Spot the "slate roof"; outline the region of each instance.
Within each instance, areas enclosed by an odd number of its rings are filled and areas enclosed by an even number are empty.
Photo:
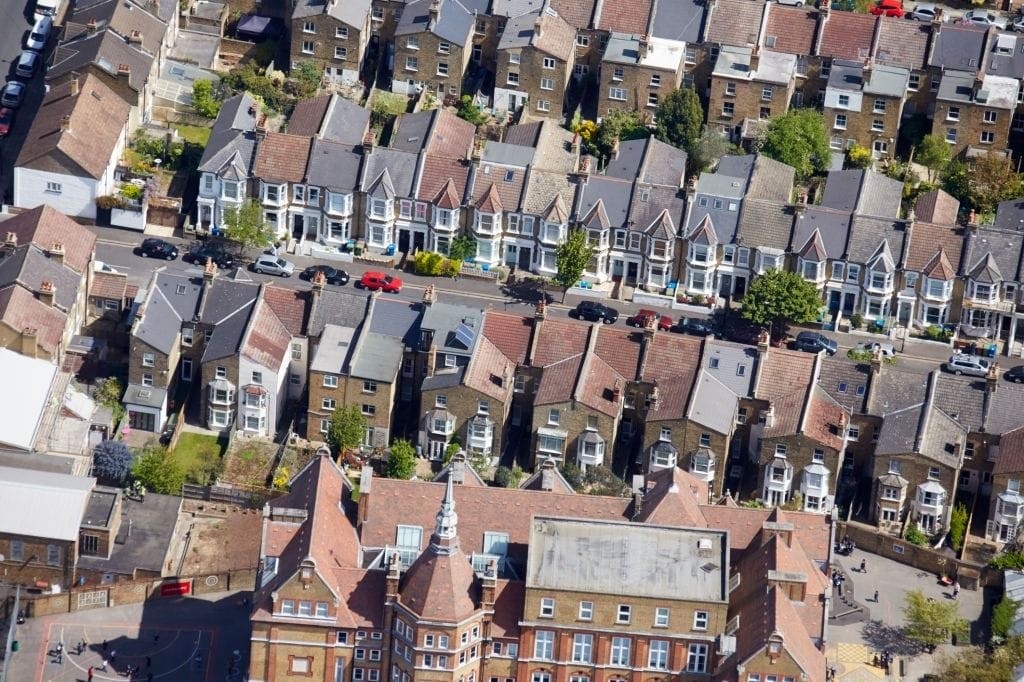
[[[373,303],[374,314],[370,315],[370,331],[402,340],[407,348],[416,348],[420,342],[420,327],[423,314],[423,306],[419,303],[412,303],[398,299],[393,299],[376,297],[372,299]]]
[[[644,230],[653,235],[660,230],[659,234],[667,230],[667,235],[660,238],[674,238],[684,217],[685,200],[681,191],[675,188],[655,186],[644,191],[635,189],[628,219],[634,229]]]
[[[944,253],[947,260],[955,273],[959,272],[964,241],[963,229],[956,227],[951,227],[923,222],[914,223],[909,235],[909,244],[907,248],[906,270],[914,272],[922,272],[940,250]]]
[[[817,206],[808,206],[802,213],[798,213],[793,223],[792,243],[795,248],[803,246],[813,233],[817,230],[821,237],[824,248],[831,259],[843,258],[846,250],[850,227],[851,218],[849,213]]]
[[[743,202],[741,210],[736,237],[745,244],[784,250],[789,246],[794,225],[794,218],[791,209],[781,202],[752,199],[748,199]]]
[[[498,46],[499,50],[531,46],[541,52],[567,62],[575,53],[576,29],[560,17],[545,11],[536,11],[509,19],[501,36]],[[540,34],[536,30],[536,25],[540,22]]]
[[[969,232],[967,236],[963,266],[970,273],[981,266],[987,255],[991,255],[991,261],[1006,280],[1018,280],[1019,265],[1024,237],[1024,231],[1009,231],[983,225],[974,232]]]
[[[241,173],[246,177],[250,174],[256,143],[254,131],[256,123],[256,103],[250,95],[243,93],[230,98],[223,103],[220,113],[214,123],[209,140],[199,163],[198,171],[218,173],[227,162],[238,165]]]
[[[929,64],[944,69],[967,71],[973,73],[978,70],[985,44],[987,29],[970,24],[941,23],[933,35],[933,46]]]
[[[746,192],[746,198],[762,199],[783,202],[790,202],[794,183],[795,169],[788,165],[770,158],[762,154],[755,154]]]
[[[404,354],[404,344],[401,338],[372,332],[370,325],[364,324],[360,329],[348,361],[347,372],[354,377],[386,383],[394,382],[401,367]],[[380,314],[371,310],[370,315]]]
[[[969,431],[978,431],[983,426],[987,387],[985,378],[961,377],[934,372],[932,378],[933,405]]]
[[[597,6],[597,11],[594,18],[595,28],[606,31],[630,34],[647,34],[648,22],[651,11],[652,0],[602,0]]]
[[[46,255],[46,251],[32,243],[21,245],[12,251],[5,248],[3,257],[0,261],[0,287],[17,284],[34,293],[39,293],[42,282],[50,282],[54,288],[54,305],[65,313],[74,309],[80,284],[84,283],[84,278],[69,267],[64,266]],[[123,285],[122,293],[112,298],[123,299]],[[94,288],[100,273],[94,275]]]
[[[628,223],[630,198],[632,193],[633,186],[631,182],[603,176],[591,176],[580,188],[576,215],[586,216],[599,200],[603,203],[605,212],[612,227],[625,227]]]
[[[113,77],[117,77],[119,65],[123,64],[129,67],[128,85],[136,92],[141,92],[149,75],[154,56],[142,51],[111,30],[103,30],[91,35],[85,35],[69,42],[60,43],[54,50],[49,67],[46,71],[46,80],[53,82],[73,72],[84,72],[91,65],[104,71]],[[137,103],[126,99],[130,105]]]
[[[221,277],[214,280],[211,291],[205,296],[200,314],[200,321],[213,326],[213,332],[204,349],[202,363],[238,354],[247,329],[249,320],[261,288],[236,270],[235,277]]]
[[[291,18],[296,19],[324,14],[325,13],[355,29],[362,30],[365,25],[367,16],[371,8],[371,0],[296,0]]]
[[[109,28],[124,39],[139,39],[145,52],[155,54],[159,51],[167,29],[167,24],[157,16],[148,12],[146,6],[120,0],[106,0],[90,4],[86,3],[76,3],[73,11],[66,17],[62,42],[68,42],[90,31],[90,22],[94,22],[93,29],[99,31]]]
[[[18,244],[34,244],[46,252],[56,243],[64,244],[64,263],[72,269],[80,273],[86,273],[91,265],[97,239],[94,233],[65,215],[48,206],[39,206],[19,213],[3,221],[1,232],[5,234],[9,232],[16,234]]]
[[[32,124],[14,166],[56,173],[74,173],[78,169],[82,175],[98,180],[104,176],[126,127],[130,106],[96,76],[89,73],[79,79],[80,87],[77,95],[72,94],[71,83],[67,82],[51,87],[32,119]],[[68,124],[64,130],[63,121]]]
[[[691,201],[684,234],[690,234],[707,218],[709,218],[719,243],[731,243],[736,235],[740,216],[741,203],[745,179],[722,175],[720,170],[715,174],[704,173],[700,176],[694,196]]]
[[[911,406],[923,403],[927,393],[929,382],[929,378],[916,372],[911,372],[897,366],[891,366],[882,364],[880,380],[871,383],[867,408],[868,413],[877,416],[885,416]]]
[[[297,102],[288,122],[287,132],[293,135],[306,136],[315,136],[319,138],[353,146],[361,144],[369,123],[370,111],[337,94],[331,94]]]
[[[705,9],[704,3],[693,0],[676,0],[672,2],[655,2],[652,9],[653,15],[650,22],[649,28],[651,36],[690,44],[700,42],[701,33]]]
[[[995,386],[995,391],[988,394],[984,422],[984,428],[987,433],[1001,434],[1019,429],[1024,427],[1024,410],[1019,409],[1024,402],[1024,386],[1018,384],[1001,381]]]
[[[359,185],[360,173],[363,158],[359,148],[327,140],[314,138],[308,156],[308,165],[305,171],[305,180],[310,184],[345,193],[353,192]]]
[[[990,32],[985,55],[985,73],[989,75],[1005,76],[1014,78],[1018,78],[1024,71],[1024,51],[1020,48],[1024,47],[1024,42],[1015,33],[1007,32],[999,32],[994,30]]]
[[[182,321],[191,321],[196,313],[202,288],[202,279],[164,271],[157,271],[148,290],[148,298],[141,312],[142,319],[135,325],[133,333],[134,337],[165,354],[169,354],[177,342]]]
[[[801,56],[807,56],[814,54],[814,43],[817,30],[819,12],[805,7],[791,7],[776,3],[766,3],[766,9],[768,16],[762,36],[763,47],[780,52]]]
[[[856,414],[864,412],[866,408],[870,378],[870,364],[852,361],[839,355],[821,358],[818,380],[818,386],[826,392],[833,400],[846,409]]]
[[[862,61],[871,54],[876,22],[876,17],[872,15],[832,10],[826,17],[819,36],[817,54],[818,56]]]
[[[439,17],[431,32],[440,38],[459,46],[465,46],[470,41],[475,24],[475,16],[472,9],[458,0],[441,0]],[[396,36],[415,34],[427,31],[430,17],[429,12],[433,0],[413,0],[406,3],[398,21],[395,31]],[[477,8],[485,12],[487,7]]]
[[[918,403],[898,410],[886,413],[878,434],[878,438],[875,448],[876,456],[907,454],[914,453],[919,424],[925,407],[923,403]]]
[[[484,314],[481,309],[441,301],[437,301],[431,305],[425,307],[420,324],[421,329],[434,332],[434,343],[439,351],[464,355],[473,355],[480,340]],[[456,338],[455,331],[462,324],[473,332],[471,347],[467,348]]]
[[[412,197],[414,183],[418,162],[418,154],[387,148],[375,147],[372,152],[364,156],[361,186],[365,188],[367,192],[372,192],[375,185],[384,175],[386,170],[390,183],[390,187],[396,197]]]
[[[346,292],[325,288],[311,306],[310,320],[308,327],[308,336],[317,337],[322,333],[326,324],[333,324],[345,327],[354,328],[362,322],[366,313],[369,299],[369,295],[362,293]]]
[[[897,220],[884,220],[859,216],[854,216],[851,227],[847,250],[847,257],[851,263],[866,263],[872,258],[883,241],[888,245],[889,251],[895,264],[901,263],[905,238],[904,222]]]
[[[705,29],[704,42],[726,45],[744,46],[757,44],[765,3],[742,0],[718,0],[710,6]]]
[[[878,31],[874,56],[876,63],[901,67],[914,71],[923,70],[927,65],[928,50],[931,26],[927,23],[885,17],[880,17],[878,24]]]
[[[312,144],[312,138],[283,133],[267,132],[265,138],[258,144],[252,174],[259,179],[275,182],[301,183],[305,180],[306,170]]]
[[[843,170],[829,172],[821,203],[822,206],[843,211],[853,211],[861,215],[892,218],[898,218],[902,199],[902,183],[877,172],[869,170]]]

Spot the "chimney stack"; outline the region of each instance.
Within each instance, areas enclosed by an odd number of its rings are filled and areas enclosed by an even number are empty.
[[[205,287],[212,285],[216,274],[216,265],[213,263],[212,258],[207,258],[204,268],[203,274],[204,286]]]
[[[436,373],[437,355],[437,346],[432,340],[427,350],[425,368],[425,376],[432,377]]]
[[[534,316],[536,320],[543,320],[547,318],[546,303],[543,292],[539,301],[537,302]]]
[[[70,127],[70,115],[65,115],[61,118],[60,125],[60,131],[64,132],[68,131]]]
[[[973,209],[968,213],[967,224],[968,228],[975,230],[979,227],[979,223],[978,216],[975,210]]]
[[[11,231],[7,231],[5,239],[5,247],[12,249],[17,248],[18,244],[18,239],[16,233]]]
[[[758,70],[759,64],[759,60],[760,56],[758,47],[755,45],[752,50],[749,63],[748,71],[755,75]]]
[[[432,30],[436,25],[439,19],[441,4],[440,0],[432,0],[429,9],[428,30]]]
[[[131,74],[131,70],[130,65],[123,63],[119,63],[117,67],[117,76],[128,79]]]
[[[95,18],[90,18],[87,24],[88,32],[90,34],[94,34],[97,30],[97,23]]]
[[[326,278],[322,271],[317,271],[312,279],[312,295],[318,299],[324,290]]]
[[[998,363],[993,363],[990,367],[988,372],[986,375],[986,382],[988,393],[995,393],[997,389],[999,372],[999,367]]]
[[[52,307],[54,303],[56,289],[52,281],[48,280],[41,281],[39,292],[39,300],[48,306]]]
[[[553,459],[547,458],[542,462],[540,467],[541,473],[541,483],[540,481],[541,490],[551,492],[554,488],[554,482],[555,476],[554,472],[555,468],[555,463]]]
[[[22,329],[21,338],[21,354],[33,358],[37,358],[37,329],[29,327]]]
[[[579,163],[578,165],[579,169],[578,173],[581,178],[585,180],[589,177],[591,164],[591,157],[588,155],[584,155],[579,158]]]
[[[435,303],[437,299],[436,291],[433,284],[428,284],[425,288],[423,293],[422,302],[425,307],[428,307]]]
[[[78,77],[73,77],[70,81],[70,96],[77,96],[79,93],[80,85]]]
[[[374,147],[375,141],[374,131],[368,129],[366,133],[363,137],[362,143],[363,153],[368,154],[372,152]]]
[[[770,332],[766,329],[762,329],[758,335],[757,344],[757,349],[759,356],[763,356],[767,354],[770,346]]]
[[[538,16],[535,21],[534,26],[534,34],[537,39],[541,38],[542,34],[542,20],[540,16]]]
[[[141,32],[137,30],[132,30],[127,39],[128,44],[134,44],[141,45],[143,42],[143,37]]]
[[[611,153],[611,159],[617,159],[620,149],[620,139],[616,136],[613,141]]]
[[[65,252],[63,243],[59,242],[54,242],[52,245],[48,256],[59,264],[63,265],[64,263]]]
[[[870,369],[872,377],[876,377],[880,374],[883,361],[882,352],[880,348],[876,348],[872,355],[870,363]]]
[[[639,60],[645,59],[649,56],[650,46],[650,35],[645,33],[639,39],[638,48],[639,56]]]
[[[572,140],[570,149],[571,153],[578,156],[580,149],[580,137],[578,133],[575,133]]]
[[[819,10],[822,15],[826,17],[829,15],[830,9],[830,4],[831,4],[830,0],[821,0],[819,4]]]
[[[615,382],[612,393],[612,401],[617,404],[621,403],[622,399],[622,392],[623,388],[622,384],[618,381]]]
[[[644,328],[643,333],[645,340],[653,339],[656,333],[659,320],[659,315],[656,313],[649,317],[646,322]]]

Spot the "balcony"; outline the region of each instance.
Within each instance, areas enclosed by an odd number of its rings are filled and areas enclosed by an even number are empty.
[[[964,307],[970,309],[979,309],[1008,314],[1014,312],[1014,302],[1001,300],[998,295],[984,297],[964,296]]]

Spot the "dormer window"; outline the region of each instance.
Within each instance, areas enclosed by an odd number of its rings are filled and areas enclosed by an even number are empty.
[[[970,293],[970,297],[977,301],[995,302],[998,298],[998,286],[987,283],[981,283],[971,279],[969,282]]]
[[[371,219],[390,219],[393,215],[393,201],[385,199],[371,198],[368,204]]]
[[[476,213],[476,230],[481,233],[491,235],[496,233],[501,223],[501,213],[487,213],[477,210]]]
[[[650,256],[662,259],[670,258],[672,254],[671,244],[669,241],[657,239],[652,239],[650,247]]]

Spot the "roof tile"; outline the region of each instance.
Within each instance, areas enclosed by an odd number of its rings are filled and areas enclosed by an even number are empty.
[[[253,172],[254,176],[260,179],[285,182],[303,182],[306,175],[306,169],[312,144],[312,138],[284,133],[268,132],[265,138],[258,145]]]
[[[822,29],[818,49],[819,56],[862,61],[870,56],[877,19],[874,15],[832,10],[829,14]]]

